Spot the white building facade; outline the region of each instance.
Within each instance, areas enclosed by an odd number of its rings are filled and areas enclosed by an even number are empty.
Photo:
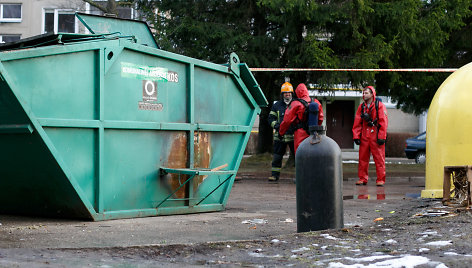
[[[0,43],[9,42],[13,42],[41,34],[62,32],[67,33],[86,33],[86,29],[81,24],[75,16],[75,12],[82,12],[92,14],[102,14],[101,11],[82,0],[0,0]],[[135,10],[130,7],[117,7],[118,17],[130,19],[135,18],[136,14]],[[105,6],[108,1],[105,0],[93,1],[99,4]]]

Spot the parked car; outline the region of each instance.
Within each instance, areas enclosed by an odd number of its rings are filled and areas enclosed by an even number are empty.
[[[426,132],[423,132],[417,136],[407,139],[406,142],[405,149],[405,153],[408,159],[415,159],[415,162],[420,164],[424,164],[426,160]]]

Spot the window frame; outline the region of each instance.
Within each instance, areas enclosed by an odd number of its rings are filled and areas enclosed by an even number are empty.
[[[103,15],[103,13],[102,11],[97,9],[92,11],[92,8],[96,8],[88,3],[85,3],[85,13],[90,14],[99,15]],[[117,9],[121,8],[126,9],[128,9],[129,8],[130,12],[130,18],[123,18],[126,19],[136,19],[137,17],[136,2],[133,7],[122,7],[117,6]],[[106,0],[94,0],[94,2],[104,2],[108,0]],[[116,1],[119,2],[120,0]],[[120,18],[119,16],[118,18]],[[96,12],[97,11],[99,12]],[[98,13],[100,14],[97,14]]]
[[[46,20],[46,14],[50,13],[54,13],[54,21],[53,32],[54,34],[58,34],[59,20],[59,15],[64,14],[71,14],[75,15],[76,11],[72,9],[68,9],[48,8],[43,8],[42,14],[42,18],[41,33],[43,34],[47,33],[45,32],[46,24],[45,26]],[[78,33],[79,31],[79,25],[77,17],[74,16],[74,32],[72,33]]]
[[[9,22],[15,23],[22,22],[23,14],[23,7],[22,3],[1,3],[0,6],[0,23]],[[5,18],[3,17],[4,11],[3,12],[5,4],[6,5],[19,5],[20,7],[20,17],[18,18]]]

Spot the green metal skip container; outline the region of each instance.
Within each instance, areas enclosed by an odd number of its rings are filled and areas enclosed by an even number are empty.
[[[76,14],[89,30],[91,34],[48,34],[0,45],[0,213],[87,219],[96,221],[124,218],[219,211],[224,210],[257,114],[268,103],[246,64],[240,63],[236,54],[231,54],[229,64],[219,65],[159,50],[147,25],[141,22]]]

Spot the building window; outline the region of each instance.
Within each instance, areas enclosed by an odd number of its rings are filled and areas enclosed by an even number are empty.
[[[136,10],[130,7],[118,5],[120,1],[117,1],[117,8],[116,6],[117,12],[117,16],[118,18],[127,19],[134,19],[136,16]],[[87,3],[86,7],[87,13],[97,15],[105,15],[102,11],[95,7]],[[106,7],[107,3],[106,0],[96,0],[94,2],[103,7]]]
[[[0,34],[0,43],[5,43],[14,42],[20,40],[21,36],[22,35],[8,34]]]
[[[22,5],[20,4],[0,4],[0,22],[21,22],[22,18]]]
[[[75,14],[76,13],[72,10],[48,9],[44,9],[44,16],[43,33],[54,33],[56,34],[61,32],[64,33],[78,33],[78,25],[76,19]]]

